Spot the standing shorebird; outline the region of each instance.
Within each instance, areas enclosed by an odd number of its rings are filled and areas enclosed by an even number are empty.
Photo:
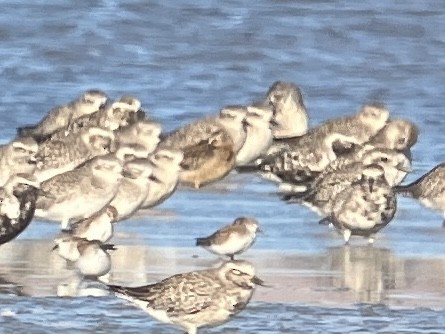
[[[172,149],[157,149],[149,158],[149,159],[153,165],[153,173],[149,180],[148,193],[146,198],[140,208],[150,208],[160,204],[170,197],[176,189],[179,181],[179,176],[181,169],[180,165],[183,159],[183,154],[181,151]]]
[[[107,97],[105,93],[99,90],[88,90],[77,99],[64,106],[54,107],[37,125],[18,128],[18,135],[21,137],[26,136],[30,136],[34,138],[39,142],[43,141],[55,132],[61,129],[65,129],[70,124],[79,118],[85,115],[89,115],[95,113],[107,103]]]
[[[165,135],[160,144],[160,148],[172,148],[182,150],[186,148],[193,147],[208,140],[217,133],[222,132],[232,140],[233,144],[233,150],[236,154],[241,149],[246,139],[246,133],[244,130],[244,121],[246,114],[246,108],[241,106],[228,106],[221,109],[218,115],[204,118],[179,128]]]
[[[261,231],[257,220],[250,217],[240,217],[235,219],[233,223],[218,230],[210,236],[196,239],[196,245],[202,247],[215,254],[229,256],[231,260],[234,260],[234,256],[242,253],[252,246],[256,239],[257,233]]]
[[[97,157],[88,161],[75,169],[62,174],[57,175],[45,181],[41,185],[41,189],[45,192],[37,199],[35,217],[61,222],[62,229],[66,229],[72,221],[77,221],[81,219],[89,217],[109,204],[116,194],[122,177],[122,163],[112,154],[104,156]]]
[[[273,123],[272,120],[273,114],[271,106],[256,105],[247,107],[247,114],[245,120],[245,130],[247,135],[245,142],[239,151],[236,156],[236,165],[243,165],[247,164],[261,155],[266,153],[273,141],[272,129],[271,128]]]
[[[264,286],[264,282],[255,275],[255,269],[248,261],[229,261],[222,264],[219,268],[196,271],[175,275],[154,284],[136,287],[126,287],[115,285],[107,285],[118,297],[129,301],[141,308],[151,316],[161,322],[174,325],[188,334],[197,334],[198,329],[204,327],[213,327],[224,323],[246,308],[254,292],[256,285]]]
[[[108,251],[117,249],[111,244],[104,244],[96,240],[91,241],[62,233],[60,236],[55,239],[55,245],[52,249],[58,251],[59,256],[74,263],[79,272],[82,276],[94,278],[102,276],[108,273],[111,268],[111,259]]]
[[[297,137],[304,135],[308,129],[308,116],[306,108],[303,101],[303,97],[299,87],[292,83],[277,81],[271,85],[266,95],[266,101],[272,105],[274,109],[274,125],[272,128],[274,138],[279,139],[283,139]]]
[[[351,235],[363,236],[368,238],[370,244],[374,242],[373,235],[386,226],[393,218],[395,214],[397,206],[395,194],[385,178],[384,169],[378,165],[368,165],[363,170],[361,179],[355,182],[341,192],[334,198],[331,215],[320,222],[331,222],[334,226],[343,236],[347,244]]]
[[[215,182],[225,177],[233,168],[235,164],[235,155],[233,142],[227,134],[221,130],[214,133],[208,140],[204,140],[197,145],[183,149],[184,158],[180,165],[183,170],[179,173],[180,183],[186,185],[191,186],[197,189],[210,183]]]
[[[113,132],[105,129],[94,127],[82,129],[79,133],[68,135],[61,140],[49,140],[44,142],[39,145],[39,150],[36,156],[37,162],[37,167],[34,175],[42,182],[54,176],[71,170],[85,162],[97,156],[102,156],[114,151],[115,147],[115,138]]]

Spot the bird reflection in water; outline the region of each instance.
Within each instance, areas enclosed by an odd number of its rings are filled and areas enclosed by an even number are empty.
[[[384,303],[387,298],[388,292],[396,288],[398,265],[396,259],[393,254],[389,249],[364,246],[347,246],[330,248],[329,253],[329,270],[341,273],[340,275],[331,277],[333,287],[352,292],[354,298],[357,303],[370,303],[375,304],[380,303]]]

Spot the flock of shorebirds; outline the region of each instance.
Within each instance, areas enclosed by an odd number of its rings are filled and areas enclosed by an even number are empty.
[[[13,239],[29,225],[33,218],[60,222],[62,231],[55,239],[55,248],[60,256],[73,263],[82,277],[99,277],[109,272],[111,264],[108,252],[115,247],[107,243],[112,237],[114,223],[128,219],[140,209],[151,208],[163,202],[173,194],[179,184],[199,188],[220,180],[234,170],[240,173],[254,173],[277,184],[279,196],[285,201],[299,203],[312,209],[322,217],[320,223],[332,224],[348,244],[351,235],[363,236],[373,243],[374,235],[394,218],[397,207],[396,194],[414,197],[426,206],[445,212],[445,165],[439,165],[410,185],[400,185],[411,169],[411,148],[417,141],[418,129],[410,120],[391,119],[389,111],[381,104],[366,104],[355,114],[326,121],[316,127],[308,128],[308,116],[300,89],[293,83],[279,81],[272,84],[264,100],[247,106],[233,105],[222,108],[219,113],[193,122],[168,133],[162,133],[160,124],[151,119],[141,108],[141,102],[134,96],[124,96],[111,104],[104,91],[89,90],[69,104],[54,108],[36,125],[19,128],[15,139],[0,147],[0,245]],[[175,325],[191,334],[196,333],[198,328],[214,326],[225,322],[244,309],[250,300],[256,285],[264,285],[250,262],[233,259],[252,245],[261,230],[256,218],[240,217],[210,236],[196,239],[196,244],[216,254],[231,257],[219,267],[175,275],[152,285],[137,287],[127,287],[105,284],[120,297],[130,300],[160,321]]]

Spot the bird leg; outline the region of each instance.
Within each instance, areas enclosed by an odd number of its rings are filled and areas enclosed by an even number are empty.
[[[343,236],[344,238],[345,244],[349,244],[349,240],[351,235],[351,231],[349,229],[345,229],[343,232]]]

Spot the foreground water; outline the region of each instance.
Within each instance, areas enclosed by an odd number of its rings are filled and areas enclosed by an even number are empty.
[[[227,104],[248,103],[263,96],[269,85],[276,80],[290,80],[302,86],[312,126],[325,119],[356,111],[362,103],[372,100],[382,101],[391,109],[393,117],[405,117],[417,123],[421,134],[413,152],[413,173],[407,178],[411,181],[444,159],[444,130],[445,10],[441,0],[391,2],[353,3],[346,1],[283,1],[261,0],[250,3],[239,1],[158,1],[127,0],[74,3],[70,1],[3,1],[0,16],[0,130],[0,138],[4,143],[14,136],[16,126],[37,121],[53,106],[66,102],[87,88],[101,88],[115,98],[124,93],[139,96],[145,107],[167,130],[217,110]],[[232,174],[223,182],[199,191],[181,189],[163,205],[117,226],[114,242],[120,247],[114,254],[110,280],[127,284],[143,284],[174,273],[214,265],[215,258],[194,247],[192,241],[243,214],[258,217],[266,233],[245,256],[274,287],[258,290],[251,306],[226,326],[214,329],[211,333],[441,333],[444,324],[445,244],[440,215],[422,208],[413,201],[401,199],[395,220],[380,234],[373,248],[356,239],[348,249],[334,232],[316,224],[318,218],[306,209],[280,202],[273,186],[253,176]],[[157,324],[140,311],[112,297],[96,286],[71,292],[71,270],[49,250],[58,226],[36,220],[17,240],[0,248],[0,333],[130,333],[134,332],[175,333],[171,328]],[[101,294],[95,298],[82,296],[62,298],[56,296],[77,294]]]

